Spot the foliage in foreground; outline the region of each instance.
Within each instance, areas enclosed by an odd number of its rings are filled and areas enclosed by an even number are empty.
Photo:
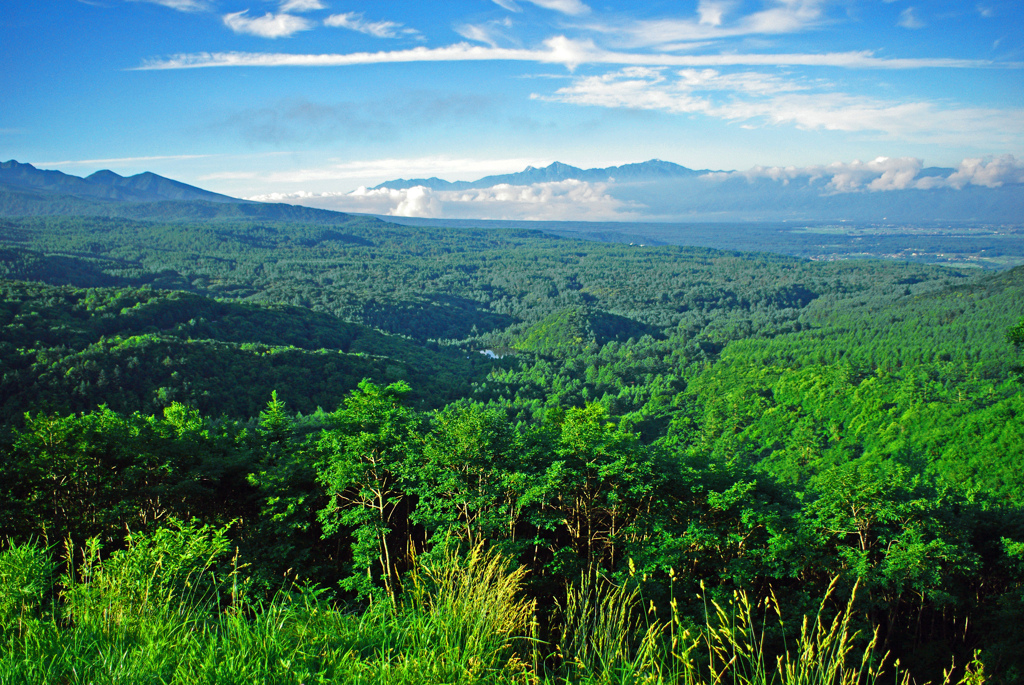
[[[266,603],[248,596],[243,578],[244,568],[228,562],[226,530],[180,524],[149,535],[131,536],[127,548],[101,558],[98,540],[92,539],[82,548],[67,548],[62,561],[69,569],[53,586],[48,549],[30,545],[12,545],[0,555],[2,653],[0,657],[0,682],[49,683],[357,682],[370,683],[480,682],[494,677],[502,681],[528,682],[528,670],[517,653],[529,653],[528,637],[534,608],[519,592],[524,570],[508,570],[503,559],[476,549],[466,555],[442,554],[437,563],[419,565],[408,578],[406,591],[394,599],[374,603],[357,612],[331,607],[314,587],[296,584]]]
[[[248,596],[239,560],[228,561],[227,529],[176,524],[147,535],[130,536],[127,547],[103,557],[95,537],[80,548],[66,547],[61,561],[67,570],[54,585],[50,548],[11,544],[0,555],[0,683],[193,683],[222,682],[309,683],[676,683],[694,685],[728,682],[744,685],[848,685],[909,680],[877,650],[876,638],[865,639],[852,629],[853,603],[834,612],[828,595],[814,618],[804,617],[798,640],[771,653],[768,616],[782,616],[777,606],[754,607],[741,592],[725,605],[711,604],[704,625],[686,630],[676,611],[662,620],[645,608],[636,585],[586,577],[568,590],[556,642],[539,641],[534,603],[523,598],[524,568],[512,569],[502,557],[479,546],[461,554],[449,546],[416,563],[396,595],[348,610],[327,603],[316,588],[296,583],[266,603]],[[962,684],[984,683],[980,662],[967,667]]]

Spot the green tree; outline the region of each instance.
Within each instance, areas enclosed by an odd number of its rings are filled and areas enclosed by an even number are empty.
[[[969,575],[977,568],[979,560],[969,547],[967,536],[958,534],[947,513],[961,509],[964,503],[942,496],[920,475],[911,475],[909,468],[894,461],[875,462],[863,459],[829,469],[816,478],[813,483],[818,498],[806,507],[802,516],[818,533],[836,567],[829,571],[846,575],[851,582],[856,579],[865,590],[867,612],[875,626],[885,630],[885,648],[899,631],[901,615],[906,614],[908,600],[920,611],[926,600],[941,599],[951,571]]]
[[[410,387],[402,381],[382,388],[365,379],[345,400],[342,406],[330,416],[331,428],[324,431],[317,443],[317,479],[326,492],[328,503],[318,514],[325,538],[347,532],[353,537],[349,574],[343,581],[344,586],[366,596],[377,595],[379,578],[386,593],[393,596],[403,554],[408,550],[408,533],[410,470],[421,447],[418,414],[401,404]]]
[[[425,526],[429,534],[439,537],[453,536],[472,547],[487,541],[512,540],[521,515],[520,495],[526,488],[528,466],[516,457],[524,452],[523,441],[502,411],[474,406],[452,405],[431,417],[431,429],[424,441],[421,466],[415,470],[417,503],[414,521]]]
[[[246,437],[245,444],[251,455],[247,483],[256,490],[258,514],[245,532],[251,553],[258,559],[257,568],[267,582],[276,583],[288,569],[295,573],[313,574],[318,563],[316,544],[319,533],[315,508],[323,503],[323,491],[316,479],[313,454],[308,440],[301,437],[295,420],[275,390],[261,415],[254,435]]]
[[[1024,318],[1022,318],[1017,325],[1012,327],[1006,333],[1007,341],[1019,348],[1024,345]]]
[[[589,404],[584,408],[568,410],[561,421],[553,446],[554,452],[544,474],[542,483],[544,501],[538,516],[565,529],[569,546],[563,547],[555,540],[556,570],[572,575],[579,568],[604,564],[611,568],[624,559],[622,549],[641,542],[647,535],[646,525],[659,487],[663,479],[655,447],[644,447],[636,434],[609,420],[607,409],[597,404]]]

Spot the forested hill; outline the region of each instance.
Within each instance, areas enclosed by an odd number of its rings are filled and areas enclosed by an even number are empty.
[[[468,357],[457,350],[420,345],[330,316],[287,305],[258,305],[219,301],[183,292],[125,288],[80,289],[0,280],[0,324],[3,328],[0,361],[4,371],[0,387],[0,417],[15,424],[27,410],[67,412],[90,411],[102,404],[118,411],[158,412],[172,402],[182,402],[207,413],[245,418],[257,415],[272,391],[279,390],[294,409],[307,413],[337,405],[364,377],[386,382],[408,381],[418,389],[409,399],[421,408],[438,407],[468,393],[470,380],[487,372],[479,355]]]
[[[78,177],[54,170],[39,170],[32,165],[11,160],[0,163],[0,187],[55,196],[68,196],[116,201],[138,202],[143,201],[184,201],[197,200],[222,203],[239,203],[245,201],[198,188],[148,172],[141,173],[130,177],[123,177],[109,170],[98,171],[85,178]]]
[[[355,218],[345,213],[286,204],[199,199],[179,200],[158,200],[150,199],[134,201],[116,200],[62,193],[41,192],[27,187],[0,184],[0,217],[63,216],[82,217],[86,216],[118,218],[132,220],[199,221],[225,219],[232,220],[258,220],[306,222],[332,224],[342,224],[354,221],[374,221],[368,218]]]
[[[829,621],[858,588],[850,610],[862,635],[878,634],[875,659],[888,650],[920,683],[976,656],[993,682],[1017,683],[1024,670],[1024,636],[1005,627],[1024,623],[1024,385],[1024,267],[988,274],[896,261],[815,262],[772,254],[584,242],[533,231],[411,227],[353,218],[339,224],[222,217],[211,221],[51,216],[0,220],[1,481],[11,486],[0,502],[0,538],[98,539],[111,550],[126,545],[125,530],[156,532],[172,518],[223,527],[249,579],[246,592],[269,597],[294,575],[320,585],[350,612],[397,595],[415,564],[482,543],[527,569],[522,590],[538,602],[537,633],[553,655],[573,645],[566,615],[548,610],[589,582],[644,592],[643,616],[674,616],[681,632],[704,624],[707,599],[727,608],[741,590],[760,606],[785,605],[783,626],[764,618],[766,664],[799,638],[800,616],[824,604]],[[569,673],[567,661],[541,655],[537,673]],[[650,638],[668,650],[668,635]]]
[[[147,172],[125,178],[111,171],[100,171],[83,178],[52,170],[40,170],[31,165],[10,160],[0,164],[0,217],[63,216],[90,216],[137,220],[168,221],[255,220],[343,224],[359,221],[373,223],[373,219],[353,217],[344,213],[279,203],[258,203],[222,195]]]

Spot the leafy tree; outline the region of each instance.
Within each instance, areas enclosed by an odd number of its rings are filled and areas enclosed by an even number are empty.
[[[1024,345],[1024,317],[1018,324],[1007,331],[1007,341],[1018,347]]]
[[[524,441],[502,411],[475,406],[452,405],[434,414],[430,421],[430,431],[424,439],[421,464],[414,470],[416,503],[414,519],[438,540],[453,536],[472,547],[487,541],[513,540],[523,510],[518,500],[527,487],[529,464],[520,458],[525,449]]]
[[[623,550],[641,542],[647,535],[651,510],[664,477],[656,449],[642,446],[637,435],[611,421],[605,408],[597,404],[567,411],[558,426],[550,462],[545,470],[542,483],[544,502],[538,517],[547,521],[549,528],[555,523],[564,528],[568,545],[562,546],[557,537],[552,541],[556,570],[571,577],[579,569],[605,564],[612,569],[625,558]]]
[[[365,380],[328,419],[331,427],[323,432],[317,443],[317,478],[329,498],[328,503],[318,514],[325,537],[337,536],[340,545],[341,532],[352,536],[351,559],[344,586],[364,596],[373,597],[379,591],[375,581],[380,580],[386,593],[393,596],[404,554],[408,552],[410,503],[407,496],[411,477],[410,470],[421,447],[416,413],[401,404],[409,389],[408,385],[401,382],[382,387]]]

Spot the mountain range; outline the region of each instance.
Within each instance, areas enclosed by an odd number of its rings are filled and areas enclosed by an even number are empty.
[[[1024,169],[1015,163],[1003,166],[999,178],[992,175],[993,168],[975,167],[975,177],[960,169],[915,166],[887,171],[876,168],[883,158],[871,164],[833,165],[803,169],[755,169],[748,172],[697,170],[659,160],[601,168],[584,169],[557,162],[543,168],[529,167],[517,173],[488,176],[474,181],[448,181],[438,178],[398,179],[350,193],[300,194],[283,198],[296,204],[238,199],[199,188],[148,172],[126,177],[104,169],[84,178],[13,161],[0,163],[0,216],[84,215],[156,220],[240,218],[338,224],[350,221],[352,213],[452,220],[522,220],[667,222],[836,221],[921,223],[942,221],[1020,224],[1024,218]],[[604,214],[587,213],[596,201]],[[507,192],[507,186],[525,188],[528,192]]]
[[[529,167],[522,172],[485,177],[475,181],[447,181],[437,178],[391,180],[368,190],[389,195],[394,207],[380,206],[372,211],[354,202],[356,195],[327,194],[321,198],[295,198],[304,204],[339,210],[442,219],[558,220],[678,222],[699,221],[831,221],[911,223],[945,221],[991,223],[1020,223],[1024,218],[1024,167],[1002,160],[959,168],[925,167],[915,160],[880,158],[874,161],[801,168],[756,168],[747,172],[696,170],[661,160],[603,168],[584,169],[556,162],[544,168]],[[497,201],[510,196],[501,190],[503,185],[536,188],[568,181],[593,184],[589,199],[598,198],[614,208],[595,218],[583,202],[557,216],[543,217],[536,201],[519,207]],[[435,213],[402,213],[396,204],[415,186],[420,186],[420,204]],[[556,196],[573,192],[570,187],[549,190]],[[474,195],[459,195],[464,190],[481,191]]]
[[[11,160],[0,164],[0,217],[62,215],[101,216],[140,220],[258,219],[262,220],[341,224],[354,220],[349,214],[310,207],[279,203],[264,203],[235,198],[209,191],[149,172],[123,177],[109,170],[98,171],[84,178],[53,170],[41,170],[32,165]]]
[[[185,201],[197,200],[211,202],[236,203],[245,201],[192,186],[148,172],[125,177],[108,170],[97,171],[84,179],[55,170],[40,170],[32,165],[10,160],[0,164],[0,184],[14,190],[74,196],[94,200],[104,200],[124,202]]]
[[[401,190],[419,186],[441,191],[450,190],[455,191],[488,188],[499,185],[525,185],[572,180],[596,183],[619,183],[659,181],[674,179],[690,179],[713,172],[709,170],[693,170],[680,165],[655,159],[644,162],[601,168],[584,169],[558,162],[542,168],[528,167],[522,172],[489,176],[473,181],[459,181],[451,182],[435,177],[424,179],[398,179],[377,185],[372,190],[385,188]]]

